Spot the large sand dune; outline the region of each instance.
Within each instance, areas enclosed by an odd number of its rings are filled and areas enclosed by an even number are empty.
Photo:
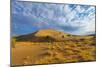
[[[95,36],[77,36],[69,34],[68,34],[61,32],[49,29],[45,29],[47,30],[41,30],[34,33],[29,34],[27,35],[23,35],[16,37],[16,43],[14,44],[15,46],[16,47],[12,48],[12,65],[19,65],[36,64],[43,64],[60,63],[72,62],[89,61],[93,61],[97,60],[95,58],[95,52],[96,48],[95,41]]]

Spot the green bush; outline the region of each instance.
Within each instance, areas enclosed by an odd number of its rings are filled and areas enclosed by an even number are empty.
[[[11,44],[12,48],[15,48],[16,40],[16,38],[12,38],[12,40]]]

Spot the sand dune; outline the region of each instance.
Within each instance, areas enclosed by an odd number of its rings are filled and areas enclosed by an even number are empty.
[[[12,65],[19,65],[36,64],[43,64],[60,63],[74,62],[85,61],[93,61],[97,60],[95,58],[95,52],[96,48],[95,41],[95,36],[78,36],[72,35],[57,31],[49,29],[45,29],[47,30],[41,30],[34,33],[29,34],[27,35],[23,35],[16,37],[16,43],[13,45],[15,45],[14,49],[12,46]]]

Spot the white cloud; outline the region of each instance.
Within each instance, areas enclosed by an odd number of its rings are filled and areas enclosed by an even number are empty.
[[[34,19],[38,21],[37,23],[38,24],[37,27],[40,28],[44,28],[44,26],[49,28],[50,26],[50,28],[53,27],[59,30],[63,30],[63,31],[72,33],[73,34],[77,34],[82,35],[95,33],[95,7],[93,6],[89,6],[89,8],[85,9],[87,8],[85,8],[81,5],[75,5],[75,9],[74,7],[72,11],[72,7],[69,7],[69,5],[61,4],[57,5],[59,4],[45,4],[37,3],[21,2],[14,2],[13,5],[12,9],[13,8],[12,12],[13,10],[13,15],[19,14],[17,15],[21,14],[21,15],[29,17],[29,18],[25,19],[24,18],[21,20],[27,20],[30,18],[33,21],[34,21]],[[33,26],[37,24],[36,23],[32,22],[30,23],[33,23]],[[64,25],[64,30],[63,28]],[[73,30],[70,29],[75,29]],[[28,21],[27,23],[29,23]],[[66,29],[67,28],[69,29]]]

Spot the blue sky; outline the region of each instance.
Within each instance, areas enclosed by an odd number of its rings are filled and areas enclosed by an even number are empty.
[[[95,6],[83,5],[66,4],[58,4],[48,3],[50,4],[46,3],[42,3],[26,2],[20,2],[13,0],[12,3],[12,32],[11,30],[12,35],[21,35],[30,33],[34,32],[38,30],[45,29],[53,29],[67,33],[73,34],[76,35],[84,35],[95,34]]]

